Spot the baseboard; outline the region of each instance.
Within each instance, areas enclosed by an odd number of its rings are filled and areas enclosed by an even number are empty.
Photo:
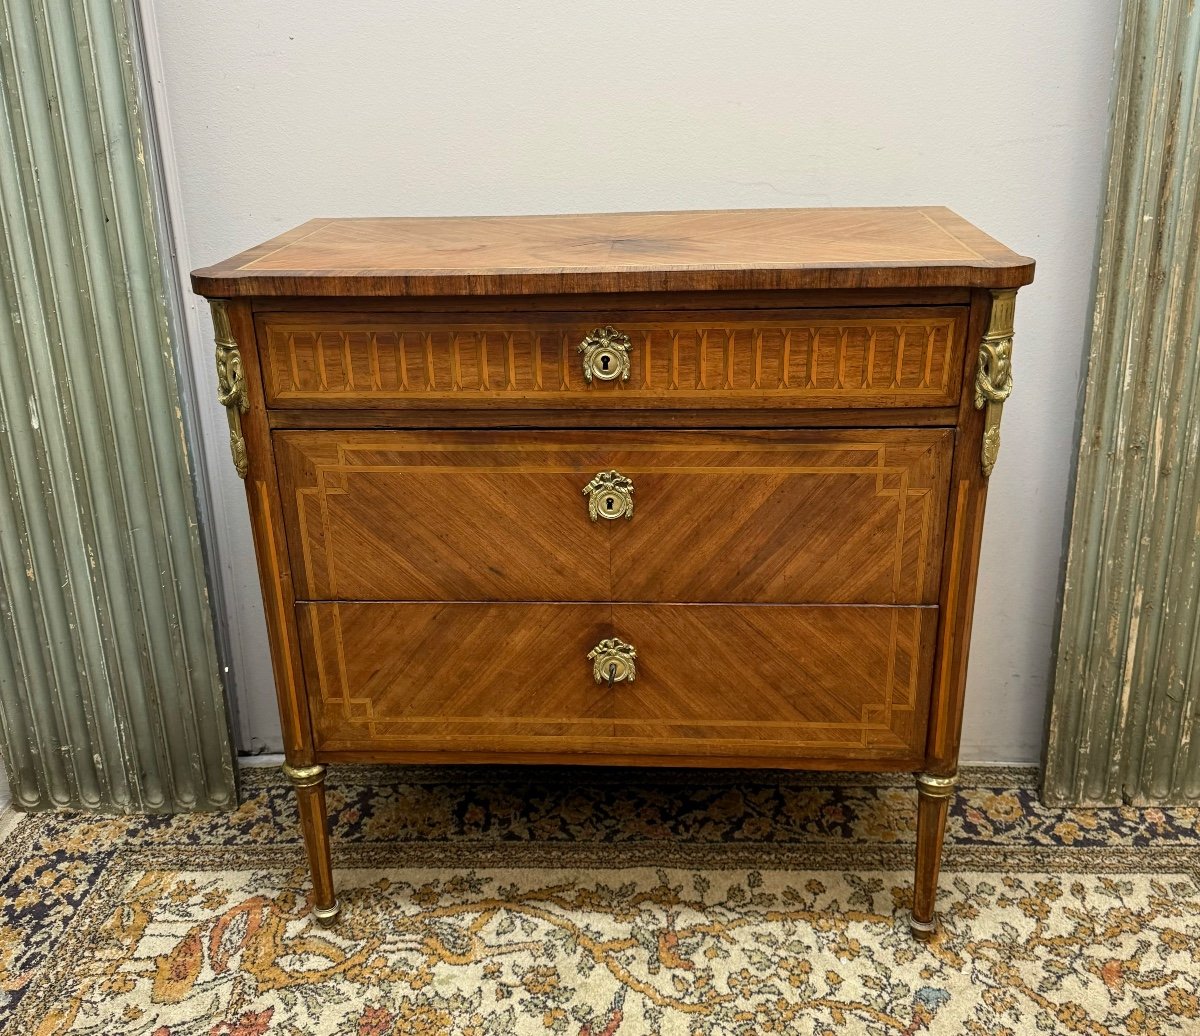
[[[5,804],[0,809],[0,843],[6,840],[19,823],[24,814],[13,809],[10,804]]]
[[[239,757],[238,762],[239,766],[250,769],[257,768],[279,767],[286,761],[283,753],[267,753]]]

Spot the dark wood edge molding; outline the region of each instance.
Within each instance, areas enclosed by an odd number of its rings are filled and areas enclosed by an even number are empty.
[[[864,268],[860,265],[741,270],[690,269],[557,272],[474,272],[467,274],[418,269],[399,275],[381,271],[346,272],[334,270],[288,271],[261,273],[221,271],[214,267],[195,271],[191,279],[194,292],[207,297],[405,297],[561,294],[634,292],[881,289],[898,288],[1018,288],[1033,281],[1034,262],[1028,259],[1027,265],[1012,266],[914,265]]]

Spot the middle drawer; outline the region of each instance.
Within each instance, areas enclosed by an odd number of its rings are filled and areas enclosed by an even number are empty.
[[[937,602],[952,432],[944,428],[786,431],[501,431],[278,431],[274,438],[297,600],[500,601],[591,601],[917,604]]]

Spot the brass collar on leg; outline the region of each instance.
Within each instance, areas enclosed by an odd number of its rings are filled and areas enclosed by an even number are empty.
[[[928,921],[918,921],[910,912],[909,917],[909,925],[912,935],[917,939],[923,942],[930,941],[933,935],[937,933],[938,925],[936,919]]]
[[[324,927],[330,927],[338,918],[340,913],[341,907],[339,902],[336,899],[330,907],[313,907],[311,912],[314,919],[317,923]]]
[[[922,773],[915,776],[919,792],[927,797],[936,798],[951,797],[954,793],[957,782],[957,775],[943,776]]]
[[[321,764],[299,767],[293,767],[285,763],[282,767],[283,772],[295,787],[309,787],[323,783],[326,771],[326,766]]]

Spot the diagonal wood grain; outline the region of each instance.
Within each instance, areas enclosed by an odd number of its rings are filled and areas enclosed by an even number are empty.
[[[938,429],[881,429],[868,432],[495,432],[485,440],[469,432],[276,432],[282,493],[296,504],[287,516],[288,536],[301,600],[472,600],[918,603],[936,601],[951,433]],[[590,522],[582,489],[597,472],[615,469],[634,479],[635,512],[632,520]]]
[[[930,608],[668,606],[613,604],[612,623],[616,635],[633,643],[639,652],[639,680],[616,696],[615,718],[625,725],[623,732],[663,744],[710,736],[716,727],[764,740],[798,738],[806,748],[843,747],[854,741],[864,750],[911,749],[924,730],[937,610]]]
[[[229,307],[252,387],[246,426],[251,476],[280,503],[260,569],[291,621],[271,628],[273,646],[299,654],[300,675],[290,659],[279,689],[291,765],[343,761],[487,761],[779,766],[923,771],[923,801],[948,786],[957,761],[986,483],[980,463],[984,416],[973,406],[978,349],[995,300],[1032,279],[1033,266],[943,208],[314,222],[192,278],[201,294],[245,297]],[[629,380],[585,382],[577,344],[593,328],[610,324],[630,336]],[[919,820],[914,933],[929,936],[942,829],[925,801]],[[590,523],[581,489],[599,472],[615,469],[634,481],[634,520]],[[614,635],[637,646],[639,678],[610,688],[593,681],[588,649]],[[328,845],[310,812],[307,836],[317,889],[330,890]]]
[[[526,604],[323,603],[297,604],[317,749],[344,752],[368,743],[375,750],[537,751],[605,754],[798,756],[830,753],[879,759],[916,757],[925,730],[936,608]],[[586,652],[599,640],[616,634],[639,650],[635,682],[596,686]]]
[[[781,433],[766,439],[740,438],[741,450],[716,452],[705,437],[680,437],[659,453],[615,458],[614,465],[634,479],[640,503],[636,519],[613,530],[611,541],[612,596],[615,600],[792,603],[931,603],[936,600],[943,522],[941,507],[951,449],[949,433],[934,430],[823,435],[818,439],[803,433]]]

